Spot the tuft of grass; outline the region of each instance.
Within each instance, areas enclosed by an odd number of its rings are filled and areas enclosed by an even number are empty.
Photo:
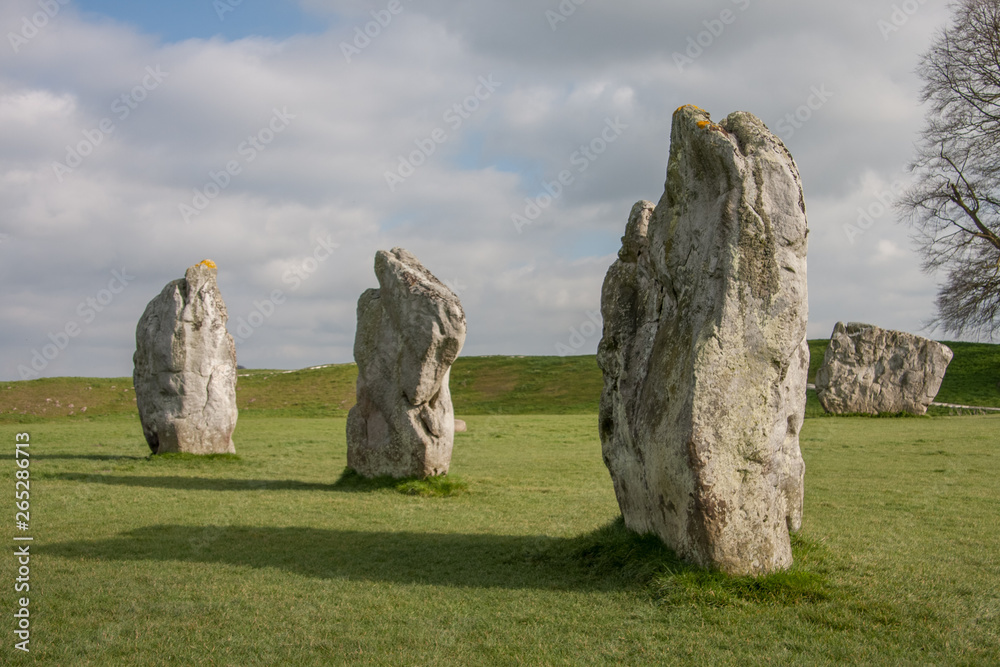
[[[169,464],[176,462],[193,463],[217,462],[230,463],[237,463],[241,461],[241,457],[237,454],[223,453],[198,454],[179,452],[170,452],[161,454],[150,454],[146,459],[152,463]]]
[[[656,588],[662,602],[672,606],[721,607],[747,605],[789,606],[801,603],[826,601],[829,597],[825,579],[818,573],[792,570],[773,573],[759,577],[733,577],[716,571],[698,570],[694,571],[668,572],[657,577]]]
[[[824,548],[817,542],[810,541],[798,534],[792,534],[793,566],[788,570],[761,576],[733,576],[717,570],[702,568],[683,561],[654,534],[641,535],[628,529],[620,516],[609,524],[564,544],[556,544],[534,557],[539,560],[568,560],[587,571],[591,577],[647,589],[659,603],[669,606],[718,607],[755,605],[768,606],[786,606],[824,601],[831,597],[826,577]]]
[[[337,481],[333,484],[333,488],[340,491],[359,492],[366,492],[387,489],[392,489],[404,495],[414,495],[424,497],[446,497],[460,495],[468,491],[468,485],[460,479],[451,475],[442,475],[425,478],[416,477],[400,478],[394,478],[390,476],[381,476],[373,478],[364,477],[348,466]]]
[[[446,497],[460,495],[468,491],[468,484],[456,477],[448,475],[439,475],[421,479],[409,479],[401,481],[394,487],[397,491],[406,495],[415,495],[423,497]]]
[[[793,565],[789,570],[776,572],[761,576],[732,576],[718,571],[699,568],[684,564],[674,566],[655,576],[653,584],[661,601],[671,606],[722,607],[751,605],[784,607],[807,603],[818,603],[830,599],[831,594],[822,557],[816,553],[822,549],[818,542],[810,542],[800,535],[792,534]]]

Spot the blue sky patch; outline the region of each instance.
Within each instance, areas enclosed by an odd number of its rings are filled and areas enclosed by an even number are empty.
[[[165,42],[176,42],[194,38],[206,39],[219,35],[228,40],[235,40],[251,36],[261,36],[276,39],[283,39],[295,34],[324,32],[330,25],[329,18],[307,14],[292,0],[176,0],[172,2],[130,2],[123,0],[76,0],[75,5],[86,20],[91,20],[98,17],[106,17],[138,27],[141,32],[158,36]]]

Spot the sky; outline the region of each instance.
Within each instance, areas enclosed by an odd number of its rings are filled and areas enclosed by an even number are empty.
[[[405,247],[460,296],[469,324],[463,355],[593,354],[600,338],[599,294],[634,202],[661,198],[673,109],[695,103],[720,120],[735,110],[753,112],[784,140],[800,168],[809,220],[809,338],[828,338],[836,321],[861,321],[926,335],[925,323],[933,316],[937,277],[923,273],[906,228],[886,206],[903,187],[924,114],[914,68],[949,16],[945,3],[931,0],[843,0],[835,4],[766,0],[580,0],[448,2],[441,0],[184,0],[172,3],[100,0],[5,0],[0,13],[0,272],[0,379],[131,375],[136,325],[147,303],[188,267],[208,257],[215,261],[240,364],[249,368],[298,368],[351,361],[358,295],[377,284],[372,266],[376,250]],[[556,182],[561,171],[572,174],[567,186]]]

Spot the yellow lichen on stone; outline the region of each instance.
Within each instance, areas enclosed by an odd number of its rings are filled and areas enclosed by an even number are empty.
[[[197,266],[201,266],[203,265],[209,268],[213,269],[217,269],[217,266],[215,262],[209,259],[202,260]]]
[[[697,106],[692,104],[685,104],[687,105],[682,105],[675,110],[675,114],[686,108],[691,108],[698,111],[704,111],[704,110]]]
[[[708,121],[703,120],[697,122],[696,125],[699,129],[708,129],[712,131],[716,131],[723,135],[727,134],[726,130],[718,124]]]

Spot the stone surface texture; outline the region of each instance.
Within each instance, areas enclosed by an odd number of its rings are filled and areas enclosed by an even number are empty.
[[[599,422],[603,453],[627,527],[642,533],[655,533],[684,559],[735,574],[759,574],[787,568],[792,562],[789,531],[801,527],[804,466],[798,445],[804,413],[809,355],[806,339],[807,307],[807,217],[798,169],[786,147],[752,114],[737,111],[717,125],[698,107],[684,106],[674,113],[665,192],[657,205],[639,201],[631,211],[617,261],[608,270],[602,292],[603,335],[597,357],[604,376]]]
[[[834,414],[857,413],[873,414],[907,412],[913,414],[924,414],[938,392],[948,365],[954,356],[951,349],[940,343],[908,333],[883,329],[869,324],[837,322],[821,366],[816,375],[817,396],[824,410]]]
[[[133,377],[137,405],[145,437],[153,453],[178,452],[200,454],[235,452],[232,436],[237,420],[236,391],[236,356],[234,340],[226,329],[228,314],[217,284],[217,268],[209,259],[188,269],[183,279],[172,281],[147,306],[137,326]]]
[[[357,403],[349,412],[347,426],[348,466],[363,476],[424,477],[448,473],[454,440],[455,422],[449,387],[450,369],[464,343],[466,332],[465,316],[458,297],[426,269],[412,254],[400,248],[377,252],[375,259],[375,271],[380,287],[367,290],[359,297],[354,355],[358,366]]]

